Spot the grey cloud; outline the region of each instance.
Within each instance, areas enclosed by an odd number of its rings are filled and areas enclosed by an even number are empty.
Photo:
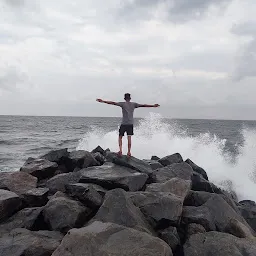
[[[133,3],[125,4],[121,10],[120,16],[128,18],[131,18],[139,20],[142,19],[152,19],[156,15],[159,19],[165,17],[171,21],[177,23],[181,23],[196,19],[201,19],[211,6],[218,7],[221,11],[225,6],[234,0],[196,0],[192,1],[184,0],[135,0]],[[163,12],[161,16],[157,14],[157,8],[162,8]]]

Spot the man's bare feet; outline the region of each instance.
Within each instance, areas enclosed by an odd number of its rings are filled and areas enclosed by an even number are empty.
[[[128,152],[127,155],[129,157],[131,157],[131,152]]]
[[[119,154],[117,155],[121,157],[122,155],[122,151],[120,151],[116,154]]]

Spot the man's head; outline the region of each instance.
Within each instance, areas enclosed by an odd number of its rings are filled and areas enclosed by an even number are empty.
[[[130,101],[131,99],[131,95],[128,93],[127,92],[124,96],[124,98],[126,101]]]

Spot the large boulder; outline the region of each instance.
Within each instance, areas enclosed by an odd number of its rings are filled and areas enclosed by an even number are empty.
[[[78,172],[66,173],[57,175],[48,180],[45,185],[50,191],[50,194],[53,194],[57,192],[58,191],[65,192],[66,188],[64,187],[69,184],[76,183],[80,180],[81,176],[81,172],[79,170]]]
[[[155,228],[158,228],[164,226],[174,225],[178,225],[180,221],[182,212],[183,203],[183,199],[171,193],[161,192],[135,192],[133,193],[129,193],[129,195],[135,205],[140,208],[141,211]]]
[[[202,225],[194,223],[191,223],[187,225],[186,236],[187,239],[191,237],[193,235],[201,233],[206,233],[206,231],[204,227]]]
[[[192,160],[188,159],[185,161],[185,162],[189,164],[195,172],[196,172],[201,175],[202,175],[205,180],[208,180],[208,176],[205,170],[194,163]]]
[[[163,183],[173,178],[178,178],[187,180],[191,180],[191,179],[193,175],[193,170],[191,166],[184,162],[182,163],[177,163],[169,165],[165,167],[159,169],[154,172],[155,178],[154,182],[155,181],[157,183]]]
[[[54,162],[51,162],[45,159],[34,159],[36,160],[28,161],[21,167],[20,171],[30,174],[33,176],[37,177],[40,181],[41,180],[52,177],[57,169],[58,168],[58,164]]]
[[[5,189],[13,192],[19,195],[23,194],[25,192],[30,189],[36,188],[37,184],[37,178],[27,173],[21,172],[0,172],[0,189]]]
[[[49,189],[47,188],[36,188],[29,190],[22,195],[24,200],[28,206],[33,207],[37,207],[44,206],[48,201],[48,195]]]
[[[114,223],[139,230],[145,232],[152,233],[153,231],[150,226],[145,219],[145,218],[139,209],[133,204],[132,200],[128,197],[128,193],[121,189],[115,189],[106,193],[104,201],[102,205],[93,219],[104,222],[110,222]]]
[[[169,246],[163,241],[144,232],[140,232],[136,230],[115,224],[111,223],[104,223],[96,221],[84,228],[71,230],[64,238],[61,244],[51,256],[71,256],[70,251],[72,255],[79,256],[89,255],[98,256],[108,256],[106,255],[117,256],[173,256],[172,252]]]
[[[246,200],[244,201],[239,202],[239,209],[242,215],[247,222],[256,233],[256,203],[253,201]]]
[[[224,233],[216,232],[206,232],[208,233],[194,235],[190,237],[190,238],[186,243],[184,247],[184,256],[207,256],[211,255],[222,256],[255,256],[256,248],[256,240],[244,239],[238,238],[232,235]]]
[[[203,191],[211,193],[217,193],[220,191],[215,191],[215,189],[216,187],[202,176],[202,175],[196,172],[193,172],[192,179],[192,190],[197,191]]]
[[[183,158],[182,157],[179,153],[174,153],[176,154],[169,155],[162,158],[158,160],[160,164],[161,163],[163,166],[167,166],[175,163],[181,163],[183,162]]]
[[[81,170],[82,174],[80,182],[85,183],[93,183],[101,186],[107,189],[121,188],[128,191],[137,191],[142,189],[145,185],[148,179],[148,175],[146,174],[137,172],[125,167],[122,167],[111,163],[107,163],[103,165],[96,167],[92,167],[85,169]]]
[[[152,170],[156,170],[163,167],[164,166],[157,161],[155,160],[142,160],[145,162],[150,165]]]
[[[189,180],[185,180],[178,178],[173,178],[168,181],[164,183],[154,183],[147,185],[146,192],[163,192],[172,193],[184,199],[188,194],[190,192],[191,186],[191,181]]]
[[[118,165],[126,167],[134,170],[138,172],[150,175],[153,171],[150,165],[144,161],[143,161],[132,156],[133,157],[121,156],[115,156],[112,161],[114,163]]]
[[[105,155],[105,151],[101,146],[97,146],[96,148],[91,151],[91,153],[95,154],[93,153],[99,153],[104,156]]]
[[[64,149],[53,150],[44,155],[39,158],[44,159],[45,159],[51,162],[55,162],[60,165],[61,164],[65,164],[68,159],[69,153],[67,149],[68,148],[64,148]]]
[[[39,207],[35,207],[37,208],[27,208],[23,209],[15,214],[5,222],[4,223],[0,225],[0,234],[5,233],[7,233],[14,229],[19,228],[24,228],[30,230],[38,230],[41,228],[46,228],[44,227],[43,227],[43,223],[42,212],[43,208]]]
[[[97,187],[99,187],[98,185],[92,184],[74,183],[76,184],[67,184],[66,187],[66,193],[72,197],[79,200],[81,202],[87,206],[92,209],[96,209],[101,206],[103,199],[102,195],[97,191]]]
[[[77,150],[79,151],[74,151],[70,152],[69,157],[69,158],[71,161],[71,166],[68,166],[69,171],[70,170],[74,170],[76,167],[81,168],[86,168],[91,166],[95,166],[99,165],[99,164],[93,156],[93,154],[87,151],[81,150]]]
[[[205,228],[206,231],[215,231],[216,229],[216,227],[212,216],[211,213],[208,208],[203,206],[199,207],[189,206],[185,206],[184,208],[183,206],[182,219],[182,224],[188,225],[193,223],[198,224]]]
[[[19,196],[13,192],[5,190],[0,189],[0,222],[4,220],[6,218],[10,216],[21,208],[22,204],[22,202]]]
[[[60,231],[64,233],[72,228],[76,227],[80,227],[84,224],[88,217],[92,213],[90,209],[82,205],[78,202],[65,197],[58,197],[56,198],[52,198],[47,204],[44,208],[43,212],[44,220],[49,226],[51,230]]]
[[[38,256],[51,256],[52,254],[59,245],[63,237],[59,232],[43,231],[31,231],[24,229],[15,229],[0,238],[0,255],[3,256],[33,256],[31,255]]]

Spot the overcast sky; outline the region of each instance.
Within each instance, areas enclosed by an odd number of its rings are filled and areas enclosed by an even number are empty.
[[[96,103],[95,99],[100,98],[117,101],[122,101],[124,92],[131,92],[134,101],[141,103],[160,103],[162,108],[154,110],[166,117],[197,118],[256,119],[256,0],[78,0],[0,0],[0,114],[51,115],[104,116],[120,116],[120,108]],[[144,116],[147,111],[138,109],[137,116]]]

